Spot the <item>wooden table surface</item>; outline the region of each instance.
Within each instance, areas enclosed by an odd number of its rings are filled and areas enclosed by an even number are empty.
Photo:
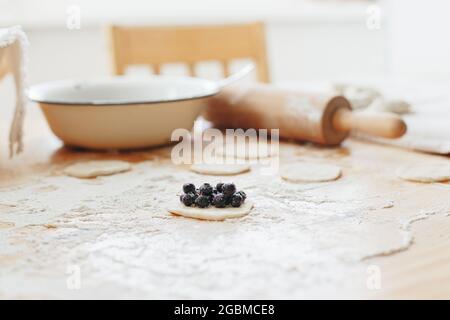
[[[450,183],[424,184],[401,181],[394,173],[402,165],[432,161],[449,162],[448,157],[430,155],[348,139],[341,148],[329,149],[300,144],[282,143],[281,159],[316,161],[336,164],[343,168],[343,177],[335,182],[310,185],[288,185],[276,178],[261,178],[254,172],[236,177],[236,182],[248,190],[257,205],[248,217],[230,222],[206,222],[171,216],[163,209],[165,200],[174,197],[184,179],[210,180],[174,166],[168,160],[169,148],[119,153],[95,153],[67,149],[51,134],[40,111],[33,104],[28,111],[25,129],[26,138],[24,154],[10,160],[6,153],[6,139],[2,136],[0,173],[0,298],[318,298],[450,298]],[[76,160],[93,158],[123,159],[133,163],[133,170],[128,173],[85,181],[61,175],[61,168]],[[68,283],[78,267],[81,271],[81,286],[74,289]],[[3,129],[7,123],[8,117],[0,117]]]

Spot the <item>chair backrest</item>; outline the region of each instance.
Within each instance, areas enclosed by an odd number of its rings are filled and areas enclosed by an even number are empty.
[[[162,27],[126,26],[110,26],[110,31],[113,61],[113,65],[115,74],[124,74],[126,67],[130,65],[150,65],[155,73],[159,75],[161,66],[165,63],[186,63],[189,68],[190,75],[195,76],[195,64],[202,61],[216,60],[221,62],[225,76],[230,75],[230,59],[251,58],[256,65],[258,82],[269,82],[269,76],[267,63],[264,28],[263,23],[252,23],[235,25]]]

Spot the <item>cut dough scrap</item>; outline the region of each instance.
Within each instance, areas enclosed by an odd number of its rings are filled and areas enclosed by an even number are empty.
[[[398,171],[397,175],[402,179],[410,181],[428,183],[450,181],[450,166],[441,164],[430,164],[428,165],[412,166],[401,169]]]
[[[298,163],[285,165],[280,168],[280,174],[282,178],[288,181],[295,182],[319,182],[332,181],[338,179],[341,175],[341,170],[339,167],[332,165],[301,162]]]
[[[79,162],[69,166],[64,169],[64,173],[70,176],[80,178],[94,178],[98,176],[112,175],[118,173],[129,171],[131,167],[130,163],[124,161],[116,160],[95,160],[91,161]]]
[[[253,206],[252,202],[247,201],[238,208],[231,207],[221,208],[210,207],[206,208],[188,207],[180,203],[178,203],[172,207],[167,210],[172,214],[179,215],[185,217],[203,220],[207,220],[222,221],[226,219],[237,218],[242,217],[248,214],[252,210]]]
[[[234,175],[250,171],[250,165],[246,164],[227,164],[195,164],[190,167],[191,170],[198,173],[208,175]]]

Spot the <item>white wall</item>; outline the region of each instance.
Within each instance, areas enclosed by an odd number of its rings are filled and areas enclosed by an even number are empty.
[[[6,15],[0,9],[0,22],[12,24],[16,21],[23,24],[31,43],[29,54],[30,82],[34,83],[50,79],[91,77],[110,74],[107,43],[102,28],[107,22],[142,24],[191,24],[226,23],[261,20],[267,23],[267,41],[272,79],[277,82],[282,81],[317,80],[350,76],[378,76],[383,74],[386,68],[384,50],[384,34],[382,30],[372,31],[366,28],[366,8],[371,3],[352,1],[258,0],[237,0],[217,1],[201,0],[183,1],[179,0],[149,1],[129,0],[125,2],[98,0],[61,1],[51,0],[43,1],[16,0],[8,1],[10,10],[14,15]],[[81,30],[67,30],[66,25],[66,13],[67,5],[78,5],[81,11]],[[10,19],[15,15],[16,19]]]
[[[86,77],[109,74],[109,67],[107,47],[101,27],[108,23],[157,24],[176,24],[227,23],[260,20],[267,22],[268,49],[273,81],[316,80],[351,77],[375,77],[384,75],[424,79],[450,79],[450,42],[447,38],[450,31],[450,0],[380,0],[383,18],[380,30],[369,30],[366,26],[368,15],[366,9],[377,1],[311,0],[155,0],[65,0],[0,0],[0,26],[22,24],[30,37],[30,78],[32,83],[49,79],[76,77]],[[66,29],[67,7],[76,4],[81,10],[82,30],[70,30]]]
[[[271,58],[271,64],[275,81],[289,82],[298,81],[339,79],[369,77],[378,77],[383,75],[385,71],[384,40],[384,35],[382,31],[371,31],[366,28],[364,21],[338,23],[334,22],[301,24],[303,23],[276,24],[270,25],[267,33]]]
[[[315,80],[326,79],[330,77],[342,77],[346,75],[367,76],[381,75],[384,70],[383,39],[380,33],[370,33],[363,27],[352,24],[334,24],[331,31],[329,27],[313,24],[291,23],[287,24],[277,23],[268,23],[266,32],[272,80],[278,81]],[[28,32],[30,42],[29,53],[29,72],[31,82],[62,78],[77,78],[90,77],[109,74],[110,68],[107,40],[102,28],[84,28],[80,30],[70,31],[57,29],[37,30]]]
[[[443,79],[450,80],[450,1],[446,0],[435,0],[431,1],[415,0],[396,0],[394,1],[384,0],[389,16],[387,43],[389,47],[389,55],[387,60],[389,71],[393,75],[405,77],[425,79],[434,79],[438,78]]]

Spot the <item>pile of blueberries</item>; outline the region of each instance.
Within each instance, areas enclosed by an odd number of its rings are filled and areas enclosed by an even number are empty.
[[[187,183],[183,185],[183,193],[180,197],[180,201],[187,206],[195,206],[201,208],[206,208],[212,205],[217,208],[225,208],[226,206],[239,207],[243,204],[246,198],[245,192],[236,190],[235,184],[231,183],[219,183],[214,187],[207,183],[202,184],[197,190],[193,183]]]

